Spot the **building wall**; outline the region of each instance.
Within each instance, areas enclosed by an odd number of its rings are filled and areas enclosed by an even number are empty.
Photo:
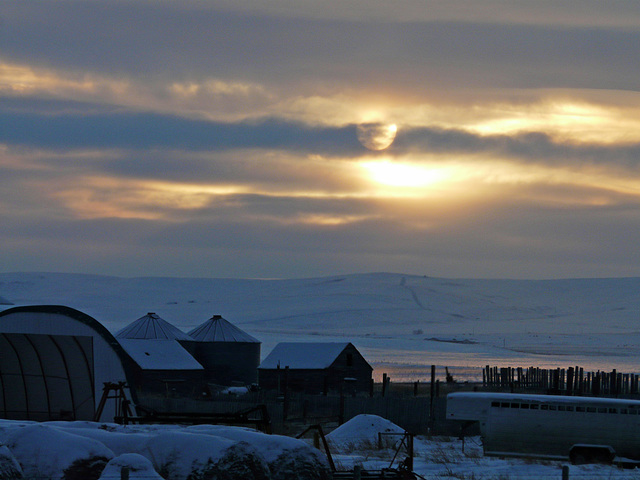
[[[318,394],[326,392],[341,392],[348,393],[369,391],[372,377],[372,369],[354,346],[348,345],[330,366],[324,369],[266,369],[262,368],[258,370],[259,384],[260,388],[268,390],[283,390],[285,382],[290,390],[314,394]]]
[[[197,399],[201,397],[206,390],[206,380],[203,370],[143,370],[137,367],[134,374],[136,390],[141,399],[148,395],[170,398],[180,397]],[[140,401],[144,404],[144,400]]]
[[[260,343],[236,342],[191,342],[180,342],[205,369],[207,382],[227,386],[236,383],[249,384],[257,383],[257,370],[260,360]]]
[[[346,391],[350,389],[357,392],[369,391],[372,377],[372,368],[356,348],[350,343],[336,359],[329,368],[329,378],[333,380],[330,384],[334,389],[339,388],[339,384],[346,378],[353,379],[345,382],[342,388]]]

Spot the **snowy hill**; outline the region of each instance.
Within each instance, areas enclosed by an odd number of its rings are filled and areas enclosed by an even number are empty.
[[[114,332],[148,312],[154,312],[184,331],[190,330],[215,314],[219,314],[261,341],[263,358],[279,341],[352,341],[376,369],[375,373],[389,372],[395,378],[425,378],[426,367],[432,364],[454,366],[566,366],[577,365],[595,369],[616,369],[627,372],[638,371],[636,360],[640,351],[640,325],[638,321],[640,306],[640,278],[549,280],[538,281],[450,279],[394,274],[363,274],[306,279],[274,280],[161,278],[129,278],[57,273],[2,273],[0,277],[0,296],[16,305],[59,304],[70,306],[91,315]]]

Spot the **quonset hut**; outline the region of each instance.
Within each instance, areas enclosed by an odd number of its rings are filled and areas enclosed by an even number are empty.
[[[202,324],[189,332],[189,340],[181,342],[205,368],[207,382],[226,386],[240,383],[245,385],[257,383],[257,369],[260,362],[260,352],[261,342],[229,322],[220,315],[215,315]]]
[[[75,309],[57,305],[16,306],[0,312],[0,418],[43,421],[52,420],[83,420],[112,421],[116,412],[115,402],[107,402],[100,418],[94,418],[105,383],[124,383],[131,386],[130,368],[132,361],[109,331],[95,319]],[[135,392],[125,387],[125,395],[136,404]]]
[[[191,396],[198,396],[205,387],[203,366],[184,348],[180,342],[192,340],[189,336],[151,311],[115,334],[117,339],[124,349],[134,361],[136,365],[133,371],[135,383],[140,393],[151,393],[167,395],[177,394]]]

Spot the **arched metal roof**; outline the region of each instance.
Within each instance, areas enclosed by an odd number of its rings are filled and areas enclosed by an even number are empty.
[[[255,343],[261,343],[261,342],[242,330],[235,326],[219,315],[214,316],[196,328],[189,332],[189,336],[197,341],[204,342],[232,342]]]
[[[105,327],[90,316],[69,307],[52,305],[14,307],[0,312],[0,388],[0,416],[5,418],[39,420],[63,419],[78,420],[93,420],[96,405],[105,382],[125,382],[131,386],[129,376],[131,359]],[[112,408],[107,407],[103,416],[107,420],[112,420]],[[128,394],[136,402],[134,390],[130,389]]]

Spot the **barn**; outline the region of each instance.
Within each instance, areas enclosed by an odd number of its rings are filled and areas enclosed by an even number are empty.
[[[257,369],[260,362],[260,352],[261,342],[231,323],[220,315],[213,315],[211,318],[189,332],[190,340],[181,340],[180,343],[184,345],[204,367],[207,381],[214,384],[226,386],[236,384],[250,385],[257,382]]]
[[[54,305],[12,307],[0,313],[0,418],[43,421],[52,420],[94,420],[94,415],[106,382],[131,384],[130,370],[131,360],[118,342],[107,329],[92,317],[72,308]],[[112,421],[116,411],[115,402],[107,402],[99,420]],[[128,399],[138,403],[134,392],[124,388]]]
[[[126,352],[134,361],[131,374],[139,396],[146,394],[169,396],[199,396],[205,388],[205,378],[203,366],[184,348],[180,342],[191,340],[191,337],[166,321],[153,312],[149,312],[116,333],[116,338]]]
[[[362,392],[369,391],[372,380],[372,368],[352,343],[320,343],[287,342],[277,344],[270,354],[263,360],[258,369],[259,386],[263,389],[274,390],[282,390],[285,385],[291,390],[309,393],[348,392]]]

